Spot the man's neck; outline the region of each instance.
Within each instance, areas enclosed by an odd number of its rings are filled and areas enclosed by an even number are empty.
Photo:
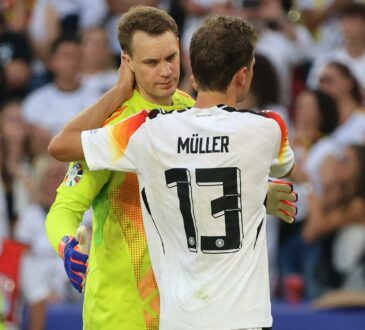
[[[86,63],[83,63],[82,67],[81,72],[86,75],[91,75],[96,74],[100,72],[106,71],[106,67],[101,63],[97,63],[90,62]]]
[[[232,107],[236,107],[236,97],[234,93],[229,93],[231,92],[224,93],[216,91],[199,91],[196,100],[194,107],[197,108],[210,108],[216,105],[220,104],[224,104]]]
[[[78,90],[80,87],[80,81],[77,79],[72,79],[68,80],[62,79],[58,79],[56,78],[54,82],[58,89],[64,92],[70,92]]]
[[[359,106],[359,105],[354,102],[353,100],[348,97],[344,97],[344,98],[338,100],[339,120],[340,124],[343,124]]]
[[[346,46],[346,50],[349,55],[353,58],[357,58],[363,56],[365,52],[365,44],[363,40],[354,40],[352,41],[347,43]]]
[[[144,91],[143,89],[138,88],[138,86],[136,86],[136,89],[143,98],[144,99],[148,102],[158,105],[166,106],[170,106],[174,104],[173,103],[172,96],[165,97],[161,98],[154,96],[152,96]]]

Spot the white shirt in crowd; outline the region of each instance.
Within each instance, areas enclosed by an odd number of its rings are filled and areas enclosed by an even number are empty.
[[[55,0],[39,0],[35,2],[30,21],[29,28],[29,33],[32,39],[41,42],[48,39],[47,31],[48,32],[46,23],[48,18],[48,7],[52,8],[57,16],[57,19],[61,20],[68,16],[73,15],[79,16],[79,25],[81,30],[92,27],[101,26],[108,12],[108,7],[105,0],[61,0],[63,1]]]
[[[22,291],[27,302],[31,304],[36,303],[45,299],[52,295],[61,299],[66,297],[67,289],[69,285],[67,276],[64,270],[63,261],[57,255],[51,246],[45,232],[45,224],[46,212],[39,204],[34,204],[20,214],[15,231],[15,238],[19,241],[29,245],[30,249],[28,253],[23,257],[21,267],[21,281]]]
[[[38,89],[32,93],[24,100],[23,107],[23,114],[26,121],[30,123],[47,129],[54,135],[60,131],[70,119],[74,117],[85,108],[94,102],[99,95],[92,93],[87,87],[81,87],[77,90],[69,92],[65,92],[58,89],[54,83],[50,83],[45,86]]]
[[[319,26],[313,35],[313,45],[310,50],[310,56],[313,60],[322,54],[330,52],[334,49],[340,46],[342,42],[342,36],[338,24],[338,18],[335,14],[326,18]],[[299,10],[317,10],[325,12],[334,0],[297,0],[295,3]]]
[[[309,153],[305,163],[305,171],[309,177],[315,193],[320,194],[322,193],[321,170],[324,160],[330,156],[337,157],[341,156],[345,148],[353,144],[365,144],[365,114],[360,112],[355,112],[329,136],[323,138],[313,145]],[[308,208],[303,208],[303,212],[306,214]]]
[[[360,56],[355,58],[350,56],[345,49],[340,48],[340,49],[330,51],[332,52],[325,53],[317,58],[314,62],[310,70],[307,80],[307,84],[310,88],[314,89],[318,88],[319,80],[322,71],[327,64],[334,61],[339,62],[347,66],[351,71],[363,89],[365,88],[365,52]]]
[[[111,70],[107,70],[97,73],[88,75],[84,74],[82,77],[82,83],[85,87],[93,95],[97,95],[101,96],[113,86],[115,85],[118,79],[118,74],[117,70],[109,69]]]

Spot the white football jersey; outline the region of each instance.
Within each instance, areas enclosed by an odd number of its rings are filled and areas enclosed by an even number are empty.
[[[260,327],[268,327],[272,325],[265,226],[265,200],[269,176],[281,177],[287,174],[294,164],[293,153],[288,143],[285,124],[277,114],[267,111],[259,114],[248,111],[239,111],[226,106],[216,106],[208,109],[195,108],[167,113],[157,110],[150,112],[144,111],[116,125],[82,133],[82,142],[86,161],[91,170],[108,169],[136,172],[139,179],[144,223],[151,259],[161,298],[160,329],[238,329]]]

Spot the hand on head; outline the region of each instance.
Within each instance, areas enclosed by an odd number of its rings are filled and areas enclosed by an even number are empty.
[[[125,55],[121,55],[121,62],[120,66],[118,70],[118,80],[117,84],[119,85],[123,85],[126,91],[129,91],[129,98],[132,97],[133,93],[134,84],[135,80],[134,73],[128,63],[125,57]]]

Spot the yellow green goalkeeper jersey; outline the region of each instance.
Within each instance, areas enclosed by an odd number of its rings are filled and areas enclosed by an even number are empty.
[[[85,162],[73,162],[70,166],[64,181],[58,189],[57,197],[48,215],[46,223],[47,234],[54,248],[57,249],[58,242],[63,235],[74,234],[84,212],[92,205],[93,213],[93,218],[92,222],[93,232],[89,257],[89,270],[86,281],[83,311],[83,322],[85,330],[118,330],[158,329],[159,299],[157,287],[150,263],[144,231],[139,199],[138,181],[134,174],[108,171],[89,172]],[[162,106],[150,103],[142,98],[138,92],[134,91],[133,97],[124,103],[104,124],[114,124],[144,109],[150,110],[158,107],[167,110],[179,109],[194,105],[194,101],[190,96],[180,91],[174,93],[172,106]]]

